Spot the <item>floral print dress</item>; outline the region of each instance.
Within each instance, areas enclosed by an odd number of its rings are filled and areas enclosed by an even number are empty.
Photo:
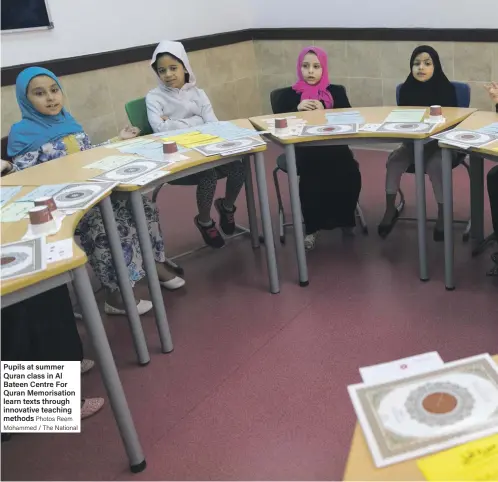
[[[83,217],[78,226],[77,233],[80,237],[81,244],[97,277],[104,286],[112,291],[118,289],[117,279],[100,210],[96,205]],[[145,276],[138,236],[129,201],[124,199],[117,199],[111,195],[111,200],[127,268],[132,286]],[[85,133],[81,132],[45,144],[37,150],[28,152],[13,159],[13,171],[21,170],[80,151],[94,147]],[[160,263],[165,262],[164,243],[160,228],[157,208],[153,202],[146,197],[142,196],[146,218],[148,222],[149,232],[155,260]]]

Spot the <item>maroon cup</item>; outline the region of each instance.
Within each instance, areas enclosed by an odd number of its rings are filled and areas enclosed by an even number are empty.
[[[286,118],[276,118],[275,121],[275,128],[278,129],[284,129],[288,127],[288,123]]]
[[[41,225],[49,222],[53,220],[52,215],[48,207],[45,205],[43,206],[37,206],[31,209],[29,212],[30,223],[33,225]]]
[[[50,212],[51,213],[52,213],[57,210],[57,207],[53,197],[39,197],[41,198],[37,198],[34,202],[35,206],[47,206]]]
[[[442,115],[442,107],[439,105],[434,105],[430,107],[430,116],[433,117],[437,117]]]
[[[176,142],[172,141],[168,142],[163,143],[163,154],[173,154],[177,152],[178,152],[178,148]]]

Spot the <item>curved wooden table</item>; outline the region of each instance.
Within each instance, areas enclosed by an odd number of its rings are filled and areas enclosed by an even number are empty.
[[[492,239],[492,235],[484,240],[484,158],[498,162],[498,141],[479,148],[472,148],[466,151],[470,154],[471,200],[471,236],[474,242],[473,255],[480,254]],[[439,145],[443,148],[443,184],[444,206],[445,260],[445,283],[446,289],[451,290],[455,289],[454,271],[453,206],[452,161],[451,152],[460,148],[439,141]],[[498,123],[498,113],[478,111],[474,113],[460,124],[458,125],[459,129],[477,130],[493,123]]]
[[[131,471],[135,473],[143,471],[146,466],[145,458],[113,357],[86,268],[87,257],[74,241],[74,233],[79,221],[86,211],[81,210],[64,218],[60,231],[56,234],[47,238],[49,242],[73,238],[73,255],[70,259],[48,264],[46,269],[40,272],[15,279],[2,281],[1,286],[2,308],[6,307],[69,282],[73,282],[78,296],[87,330],[94,348],[98,364],[107,393],[128,457]],[[26,232],[29,222],[25,219],[14,223],[1,223],[1,244],[5,244],[20,241]],[[23,187],[19,193],[4,205],[8,205],[33,190],[33,187]],[[109,192],[96,202],[109,200]]]
[[[427,262],[426,223],[425,175],[423,153],[423,146],[430,136],[457,125],[477,109],[451,108],[442,108],[446,121],[438,125],[429,133],[406,133],[360,132],[355,134],[328,136],[296,136],[281,138],[269,134],[270,139],[284,148],[287,162],[288,179],[295,236],[297,261],[300,284],[305,287],[309,284],[304,243],[301,209],[298,191],[298,183],[295,154],[295,145],[323,146],[330,145],[356,145],[378,143],[386,143],[413,142],[415,155],[416,195],[418,230],[419,260],[419,274],[422,281],[429,281]],[[268,124],[263,120],[278,117],[293,116],[307,121],[307,125],[322,125],[327,124],[326,114],[353,111],[359,111],[367,124],[381,124],[393,110],[410,108],[411,107],[385,106],[381,107],[364,107],[345,109],[319,110],[304,112],[295,112],[283,114],[253,117],[249,119],[257,129],[263,131],[268,129]],[[429,116],[429,109],[426,109],[425,117]],[[425,109],[425,107],[417,107],[412,108]]]
[[[271,293],[279,293],[280,289],[267,187],[263,153],[266,149],[266,144],[227,158],[219,155],[207,157],[193,150],[187,152],[188,159],[167,167],[169,174],[144,186],[132,185],[117,186],[115,190],[122,192],[129,196],[136,225],[155,314],[156,323],[163,353],[170,353],[173,349],[173,345],[156,268],[141,196],[141,193],[159,185],[232,162],[242,157],[246,157],[246,195],[253,247],[259,247],[259,240],[250,166],[249,156],[254,156],[263,231],[267,261],[270,289]],[[86,181],[102,173],[100,169],[88,169],[83,167],[108,156],[133,154],[124,154],[115,148],[103,146],[76,153],[11,174],[2,179],[4,186],[29,185],[33,186]],[[133,295],[125,285],[125,273],[117,279],[122,281],[123,287],[122,291],[131,323],[138,325],[139,319]],[[106,226],[115,223],[112,211],[102,212],[108,236],[113,232],[117,234],[117,230]],[[247,118],[231,121],[240,127],[254,129]],[[148,360],[145,341],[138,345],[142,354],[138,360]],[[160,140],[157,136],[150,135],[143,138]],[[116,251],[121,249],[114,242]]]

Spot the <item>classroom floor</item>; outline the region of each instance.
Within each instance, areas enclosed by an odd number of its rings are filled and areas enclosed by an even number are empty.
[[[281,285],[280,295],[269,295],[263,250],[252,251],[249,240],[235,239],[222,251],[205,250],[181,261],[186,271],[187,287],[176,293],[165,292],[165,301],[176,349],[171,355],[161,355],[152,314],[142,317],[153,360],[146,368],[137,367],[125,317],[104,317],[104,322],[148,462],[146,472],[131,475],[109,404],[96,416],[83,422],[82,434],[17,435],[2,445],[2,480],[341,480],[356,419],[345,386],[361,381],[357,368],[437,349],[445,361],[487,352],[498,353],[498,284],[485,276],[491,250],[474,260],[457,230],[455,271],[458,290],[446,293],[443,281],[443,245],[432,242],[432,226],[428,243],[431,281],[423,284],[418,278],[416,223],[400,222],[387,240],[381,241],[375,231],[383,211],[383,192],[386,152],[357,150],[363,177],[362,204],[370,229],[370,236],[344,240],[339,233],[325,233],[308,257],[310,286],[302,289],[297,284],[297,270],[291,229],[285,247],[277,243]],[[201,240],[191,221],[195,211],[193,188],[169,187],[158,197],[169,252],[177,253],[198,245]],[[455,171],[455,215],[467,216],[469,184],[466,172],[460,168]],[[98,369],[84,376],[82,391],[87,396],[104,395]],[[414,177],[406,174],[403,181],[408,212],[414,212]],[[276,201],[270,175],[278,149],[272,147],[267,158],[270,199],[276,221]],[[433,215],[435,208],[431,187],[427,184],[428,212]],[[246,221],[242,196],[237,214],[238,221]],[[281,177],[286,206],[289,206],[285,176]],[[490,209],[486,203],[488,232]]]

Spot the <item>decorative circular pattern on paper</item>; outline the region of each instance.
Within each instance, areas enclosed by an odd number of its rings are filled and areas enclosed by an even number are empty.
[[[237,150],[251,147],[255,142],[251,139],[236,139],[238,140],[226,141],[210,145],[206,145],[201,147],[204,152],[209,153],[217,154],[222,150]]]
[[[145,174],[150,171],[156,168],[157,164],[151,162],[145,161],[137,161],[130,164],[121,167],[115,170],[112,174],[112,178],[118,181],[121,180],[126,180]]]
[[[492,141],[493,139],[492,137],[486,134],[470,131],[457,130],[455,131],[450,131],[445,135],[445,139],[454,141],[461,142],[471,145],[480,145],[485,144]]]
[[[55,195],[54,200],[58,208],[70,208],[74,205],[79,205],[84,203],[88,201],[94,197],[98,193],[103,189],[95,185],[79,186],[74,186],[70,188],[66,189],[59,193]]]
[[[384,129],[388,131],[397,132],[424,132],[428,130],[428,125],[421,123],[384,123]]]
[[[2,251],[0,260],[2,277],[7,277],[15,275],[25,269],[33,261],[33,255],[30,248],[17,246],[9,250],[8,248]]]
[[[333,124],[335,125],[323,126],[309,126],[305,127],[306,133],[308,135],[333,135],[353,133],[355,128],[351,125],[345,124]]]
[[[463,386],[448,382],[436,382],[425,384],[412,391],[407,398],[405,404],[405,408],[409,415],[415,420],[423,424],[433,427],[451,425],[466,419],[471,413],[475,402],[471,393]]]

